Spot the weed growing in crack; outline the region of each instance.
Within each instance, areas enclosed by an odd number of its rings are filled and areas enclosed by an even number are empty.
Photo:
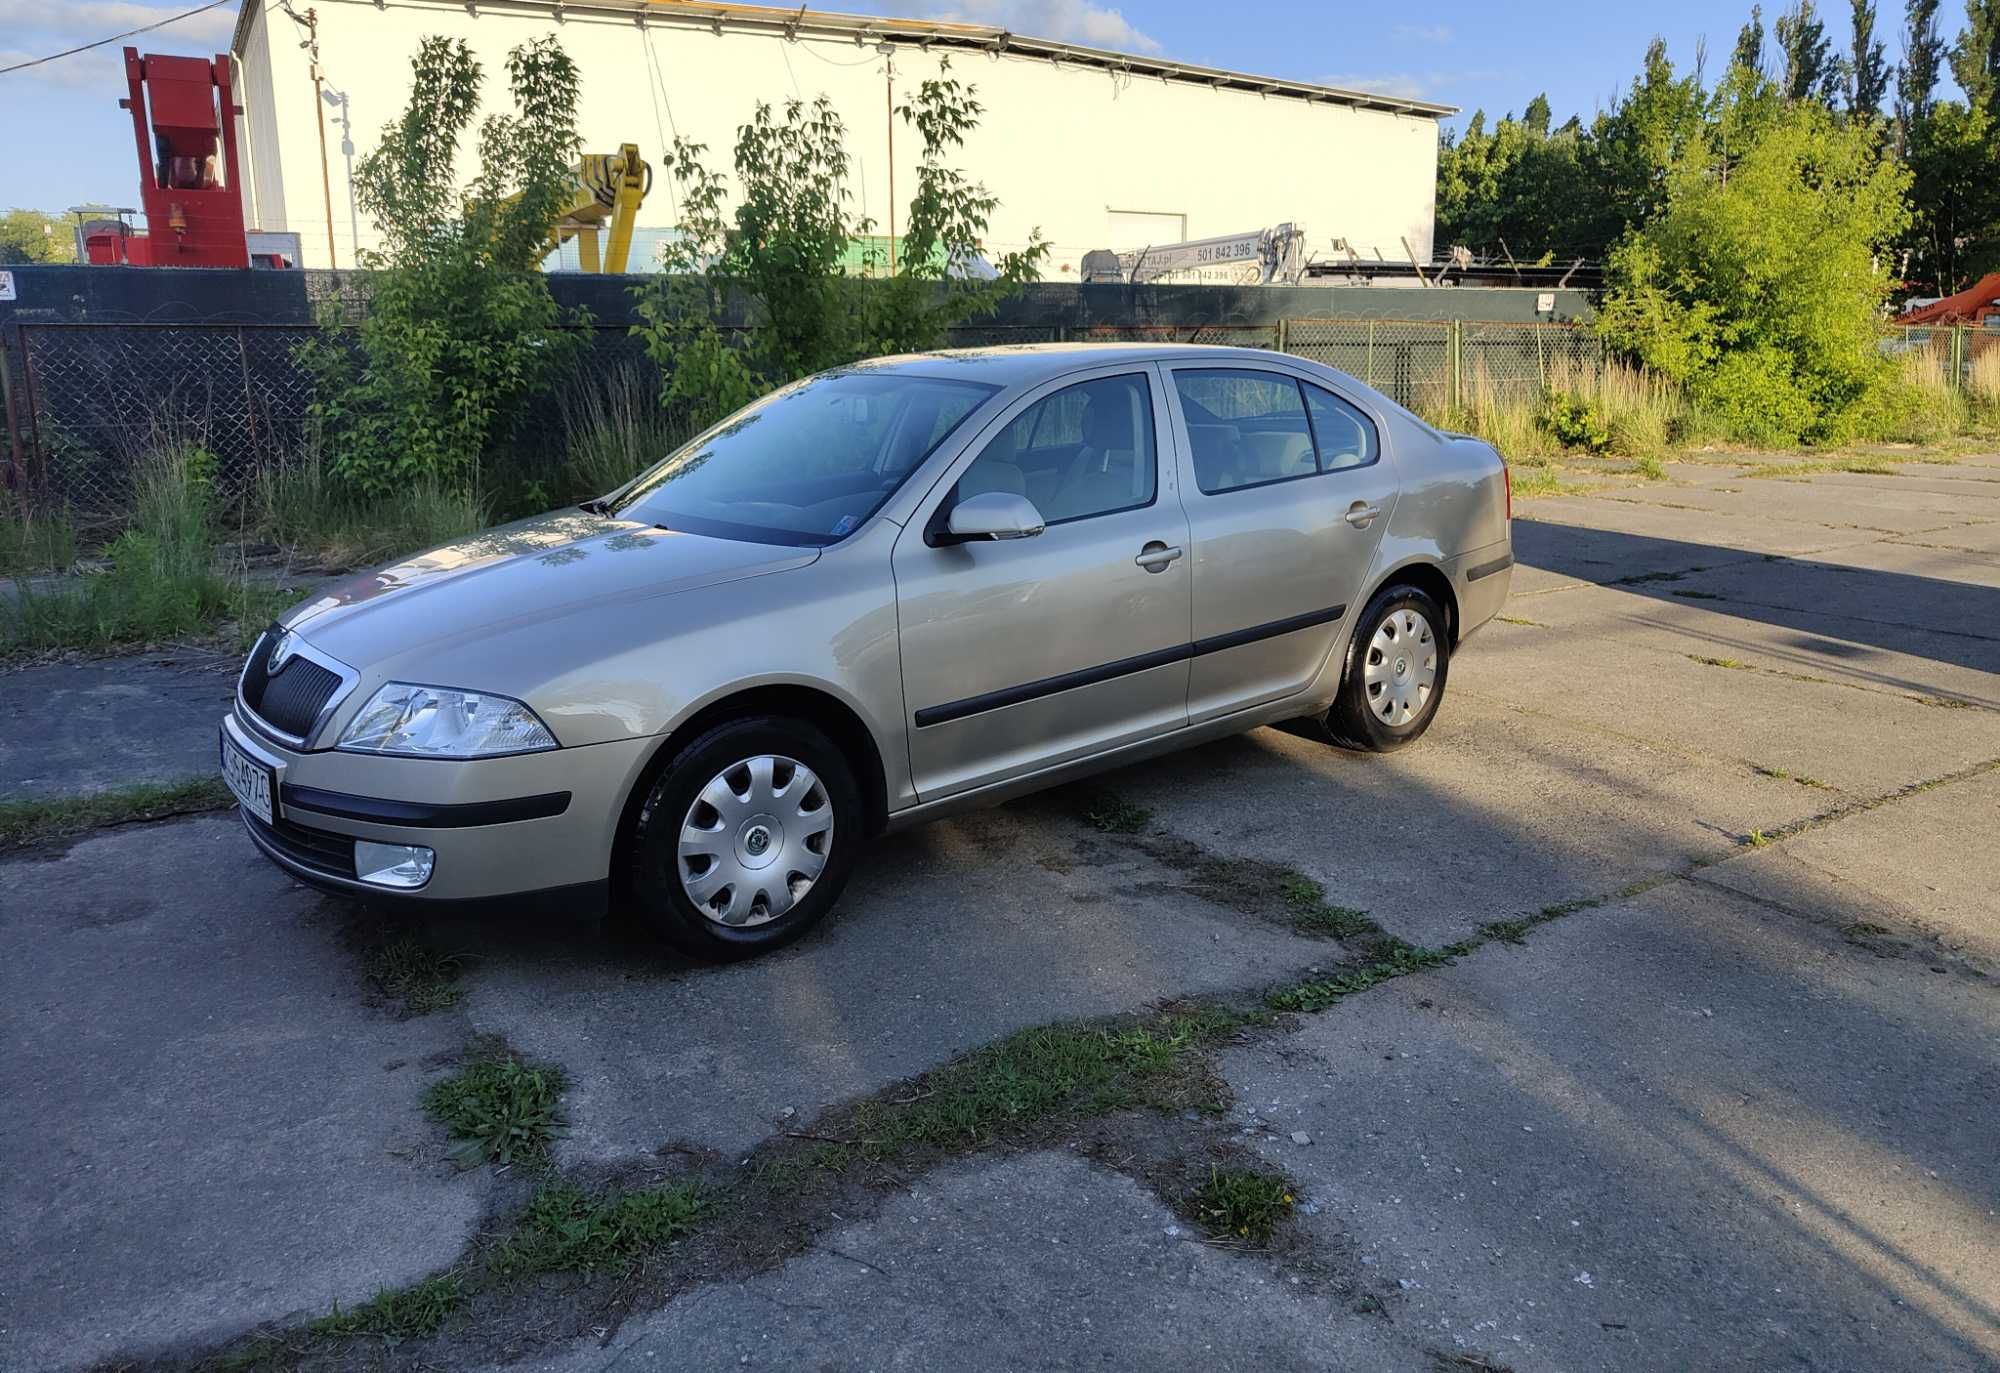
[[[377,1335],[393,1338],[407,1338],[431,1334],[465,1303],[465,1293],[456,1271],[433,1275],[408,1288],[380,1290],[370,1301],[344,1309],[336,1302],[331,1313],[307,1323],[308,1334],[329,1336]]]
[[[1389,935],[1375,940],[1369,948],[1369,961],[1334,975],[1291,984],[1267,992],[1265,1000],[1270,1009],[1294,1012],[1312,1012],[1323,1010],[1346,997],[1392,979],[1450,963],[1477,946],[1477,941],[1464,941],[1439,949],[1424,948]]]
[[[1689,659],[1697,663],[1714,667],[1733,670],[1749,670],[1749,665],[1741,660],[1730,658],[1688,654]]]
[[[1289,1180],[1280,1175],[1249,1169],[1212,1167],[1208,1180],[1182,1200],[1190,1217],[1214,1238],[1250,1241],[1257,1244],[1268,1242],[1279,1223],[1289,1217],[1295,1204],[1295,1190]]]
[[[421,1016],[458,1004],[465,990],[456,983],[463,961],[457,956],[444,953],[412,937],[402,936],[371,948],[362,958],[364,975],[387,997],[401,1003],[402,1014],[407,1017]]]
[[[1329,903],[1320,884],[1300,874],[1286,879],[1283,889],[1284,898],[1293,915],[1294,926],[1301,932],[1343,940],[1369,934],[1381,934],[1381,927],[1363,910]]]
[[[475,1060],[432,1086],[423,1097],[426,1111],[443,1125],[456,1143],[447,1156],[462,1167],[471,1167],[488,1160],[504,1167],[518,1162],[538,1165],[547,1161],[549,1145],[564,1123],[559,1102],[568,1082],[559,1068],[550,1065],[530,1064],[508,1053]]]
[[[490,1262],[499,1274],[629,1269],[647,1252],[688,1232],[715,1203],[701,1183],[689,1180],[595,1197],[567,1181],[545,1187],[532,1198],[517,1232],[494,1251]]]
[[[1753,829],[1745,837],[1744,843],[1753,848],[1760,848],[1768,846],[1772,842],[1772,837],[1760,829]]]
[[[236,804],[221,779],[203,777],[170,784],[146,784],[86,795],[0,802],[0,851],[73,837],[95,828],[221,809]]]
[[[1724,598],[1717,593],[1695,590],[1676,590],[1670,593],[1677,598],[1696,600],[1719,600]]]
[[[1500,615],[1495,617],[1499,622],[1514,625],[1528,627],[1549,627],[1544,624],[1524,617]]]
[[[1152,812],[1113,793],[1105,792],[1095,797],[1090,803],[1085,815],[1087,822],[1102,833],[1133,834],[1141,832],[1151,820]]]

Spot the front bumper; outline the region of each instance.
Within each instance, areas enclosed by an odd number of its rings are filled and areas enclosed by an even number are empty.
[[[220,725],[230,742],[273,771],[273,824],[244,812],[245,828],[258,849],[280,867],[315,886],[362,894],[430,901],[476,900],[603,882],[606,877],[622,810],[655,740],[642,739],[469,761],[377,757],[326,750],[310,751],[280,743],[231,712]],[[386,888],[357,881],[353,863],[354,840],[431,848],[437,857],[430,879],[418,889]]]

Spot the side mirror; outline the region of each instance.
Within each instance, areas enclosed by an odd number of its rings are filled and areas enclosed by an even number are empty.
[[[952,508],[946,527],[949,542],[958,543],[971,541],[1008,540],[1032,537],[1041,534],[1045,527],[1045,521],[1031,501],[1022,495],[999,491],[989,491],[966,498]]]

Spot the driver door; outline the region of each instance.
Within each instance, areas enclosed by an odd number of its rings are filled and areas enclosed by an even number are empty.
[[[1161,436],[1169,432],[1162,378],[1154,367],[1126,365],[1049,384],[1024,397],[944,480],[899,537],[893,555],[913,785],[923,801],[1024,775],[1185,725],[1192,601],[1188,531],[1172,461],[1161,462]],[[945,527],[955,501],[991,490],[1026,496],[1041,514],[1045,527],[1032,537],[955,543]]]

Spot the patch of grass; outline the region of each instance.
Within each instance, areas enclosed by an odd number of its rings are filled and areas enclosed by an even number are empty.
[[[1530,498],[1560,494],[1564,489],[1557,471],[1551,464],[1514,464],[1512,468],[1512,492],[1518,498]]]
[[[298,559],[330,570],[367,566],[469,536],[488,525],[487,503],[478,492],[456,490],[433,481],[415,481],[391,498],[370,501],[339,482],[327,468],[317,446],[312,446],[261,472],[253,498],[252,522],[261,536],[292,550]]]
[[[1463,943],[1438,950],[1410,944],[1394,936],[1384,936],[1370,945],[1368,962],[1333,975],[1299,982],[1271,990],[1265,995],[1266,1004],[1273,1010],[1293,1012],[1317,1012],[1379,983],[1447,964],[1475,945]]]
[[[501,1053],[473,1060],[456,1073],[435,1083],[424,1095],[424,1108],[457,1142],[448,1155],[463,1168],[489,1161],[505,1167],[517,1162],[538,1165],[547,1162],[549,1145],[562,1127],[561,1097],[568,1084],[562,1071],[551,1065],[531,1064],[511,1054]]]
[[[1108,833],[1131,834],[1141,832],[1151,820],[1152,812],[1113,793],[1103,792],[1092,798],[1085,813],[1086,821],[1099,831]]]
[[[1382,928],[1363,910],[1329,903],[1320,884],[1301,875],[1287,879],[1284,886],[1284,897],[1293,914],[1293,924],[1300,932],[1344,940],[1366,934],[1380,934]]]
[[[1213,1237],[1264,1244],[1272,1237],[1278,1224],[1290,1216],[1296,1203],[1293,1185],[1281,1175],[1242,1168],[1226,1168],[1212,1166],[1208,1180],[1183,1199],[1188,1214]]]
[[[669,454],[690,436],[686,427],[664,411],[641,370],[625,365],[600,376],[586,375],[558,395],[558,405],[567,439],[563,474],[569,484],[568,497],[575,500],[605,496]]]
[[[1719,600],[1724,598],[1717,593],[1695,590],[1675,590],[1670,594],[1679,598],[1698,600]]]
[[[1691,568],[1680,571],[1654,571],[1632,574],[1616,579],[1608,584],[1616,586],[1643,585],[1684,580],[1690,573],[1706,570],[1702,568]]]
[[[8,508],[0,511],[0,577],[61,572],[74,565],[77,555],[76,529],[67,509],[61,508],[45,513],[30,513],[24,517],[14,514],[10,502]]]
[[[1634,471],[1646,480],[1653,481],[1664,481],[1667,475],[1662,460],[1657,456],[1649,454],[1637,459],[1634,464]]]
[[[545,1187],[532,1198],[517,1232],[492,1253],[495,1270],[503,1274],[630,1269],[644,1254],[691,1230],[715,1203],[702,1184],[693,1180],[595,1196],[566,1181]]]
[[[404,1016],[423,1016],[456,1004],[463,998],[463,988],[456,984],[463,960],[456,955],[446,954],[410,936],[402,936],[369,949],[362,958],[363,974],[387,997],[400,1002]]]
[[[171,784],[150,784],[79,796],[0,802],[0,851],[68,838],[100,827],[222,809],[236,804],[220,778],[197,778]]]
[[[881,1097],[859,1104],[841,1126],[847,1145],[876,1160],[923,1147],[960,1149],[980,1146],[1011,1130],[1060,1116],[1093,1116],[1130,1108],[1181,1109],[1214,1105],[1214,1090],[1201,1068],[1204,1051],[1250,1022],[1242,1014],[1217,1007],[1201,1007],[1167,1013],[1132,1025],[1054,1025],[1025,1030],[973,1052],[919,1078],[904,1095]]]
[[[1745,837],[1745,842],[1749,847],[1756,848],[1767,847],[1773,839],[1760,828],[1751,830]]]
[[[1733,658],[1687,654],[1688,658],[1696,663],[1729,670],[1750,670],[1750,665],[1740,660]]]
[[[344,1310],[337,1302],[331,1312],[310,1322],[306,1328],[309,1334],[337,1337],[376,1335],[392,1338],[409,1338],[432,1334],[465,1303],[465,1293],[456,1271],[431,1276],[408,1288],[381,1290],[368,1302]]]
[[[1495,617],[1498,622],[1527,627],[1549,627],[1544,624],[1528,618],[1502,615]]]

